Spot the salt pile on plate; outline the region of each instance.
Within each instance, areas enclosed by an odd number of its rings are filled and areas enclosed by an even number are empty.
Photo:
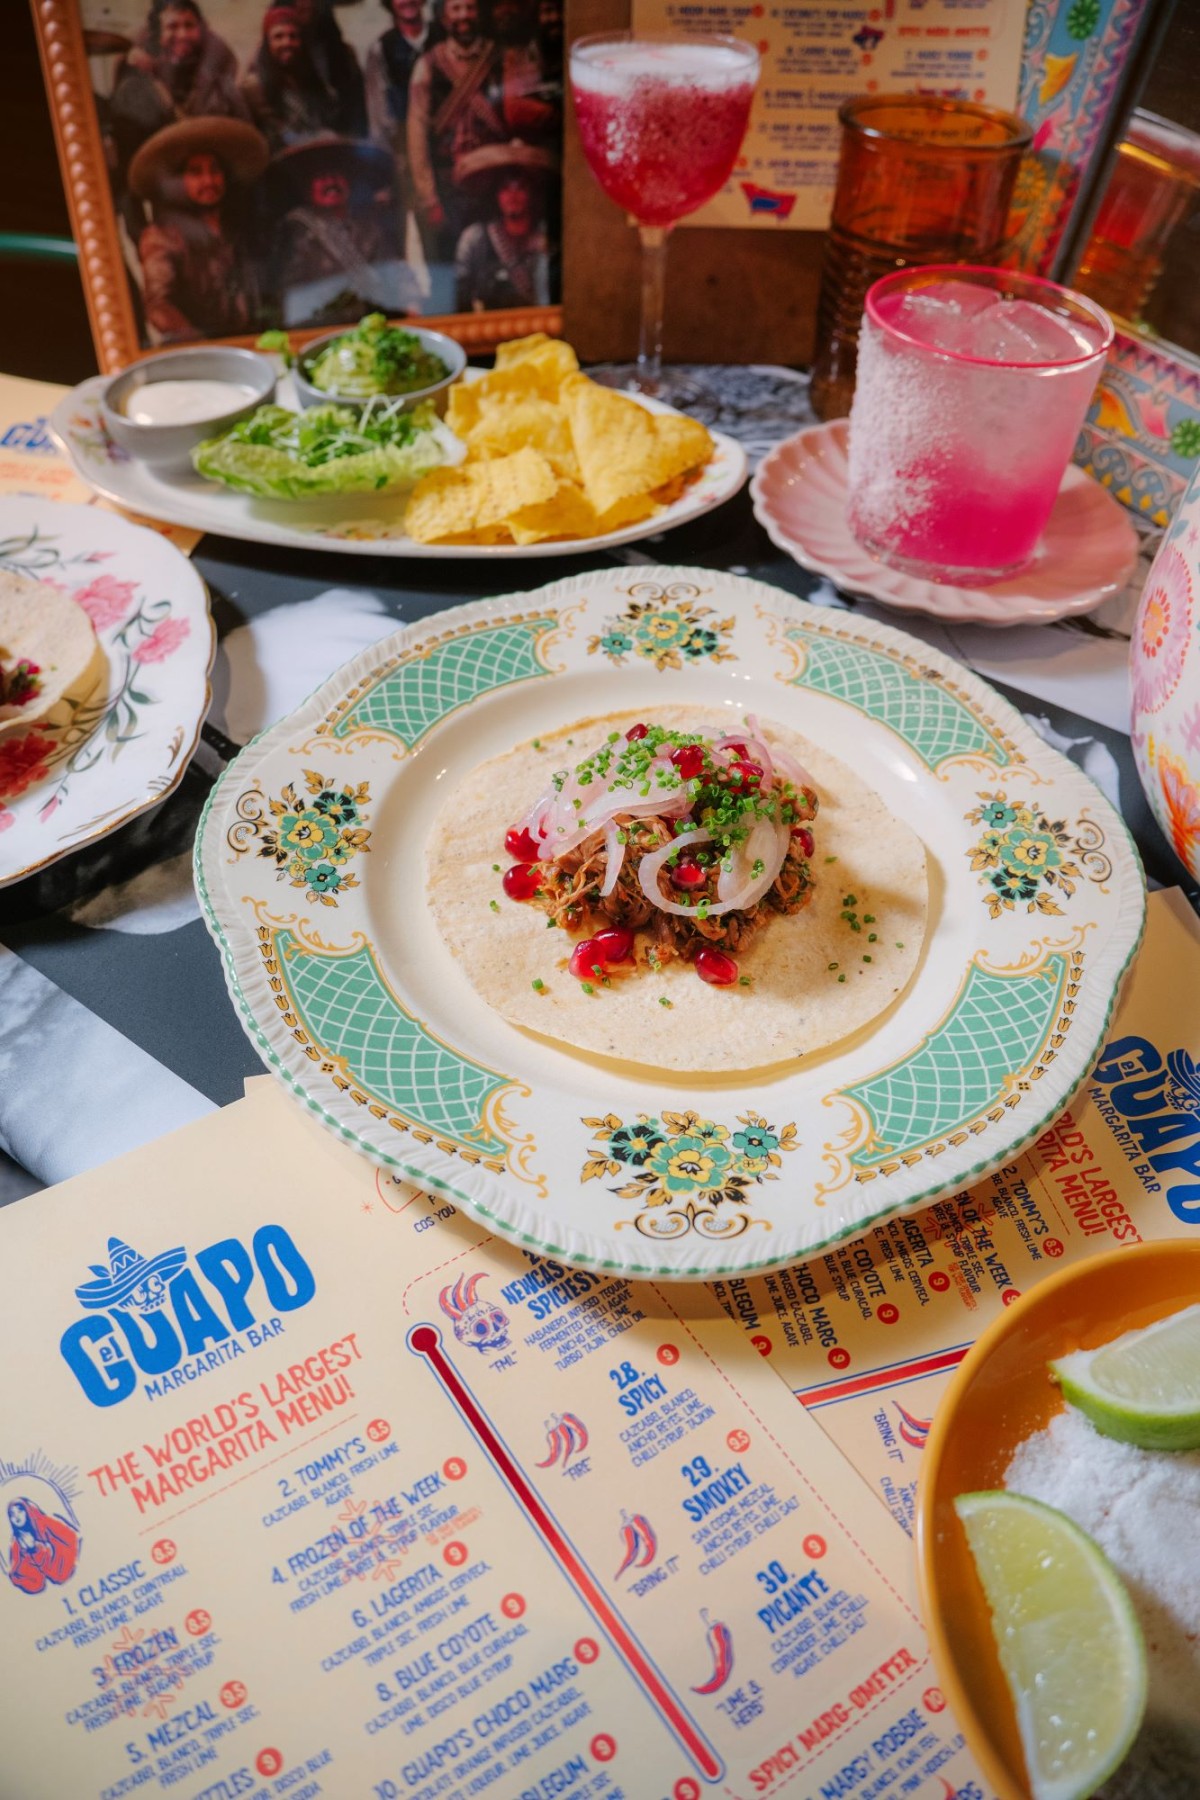
[[[1107,1800],[1195,1800],[1200,1791],[1200,1453],[1148,1452],[1101,1435],[1074,1408],[1069,1407],[1019,1447],[1005,1472],[1004,1487],[1062,1510],[1099,1543],[1126,1584],[1143,1630],[1149,1665],[1149,1698],[1146,1722],[1125,1764],[1099,1793]]]

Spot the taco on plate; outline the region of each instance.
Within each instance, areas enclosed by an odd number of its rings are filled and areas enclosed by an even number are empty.
[[[101,655],[93,626],[86,612],[69,596],[58,589],[18,574],[0,570],[0,731],[12,726],[27,726],[45,718],[64,695],[81,684]]]
[[[875,1019],[906,987],[920,955],[928,907],[925,855],[919,838],[845,764],[783,726],[722,711],[673,707],[586,720],[485,762],[448,798],[427,853],[430,903],[441,935],[477,992],[509,1021],[583,1051],[660,1068],[727,1073],[796,1059],[828,1047]]]

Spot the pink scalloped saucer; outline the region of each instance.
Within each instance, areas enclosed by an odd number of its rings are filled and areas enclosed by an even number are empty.
[[[808,427],[776,446],[761,463],[750,486],[755,514],[774,543],[806,568],[827,577],[846,590],[904,610],[925,612],[944,619],[1001,625],[1050,621],[1089,611],[1124,588],[1135,570],[1140,546],[1134,527],[1121,505],[1078,466],[1069,465],[1045,532],[1032,562],[1017,574],[991,586],[970,588],[935,583],[891,568],[870,555],[854,538],[845,519],[848,425],[845,419]]]

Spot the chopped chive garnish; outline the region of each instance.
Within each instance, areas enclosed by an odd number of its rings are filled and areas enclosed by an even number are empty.
[[[582,983],[582,991],[586,994],[593,995],[595,990],[592,984],[586,981]]]
[[[531,985],[534,990],[540,993],[545,991],[545,985],[541,978],[533,978]]]
[[[492,898],[489,902],[490,909],[494,912],[498,913],[500,909],[498,902]]]

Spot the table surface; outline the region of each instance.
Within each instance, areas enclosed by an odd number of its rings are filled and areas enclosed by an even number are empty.
[[[1200,897],[1163,839],[1141,793],[1128,738],[1128,640],[1132,612],[1152,544],[1127,592],[1087,618],[1041,627],[948,626],[847,598],[771,545],[745,492],[700,520],[620,552],[588,551],[533,563],[429,563],[292,552],[208,537],[192,557],[209,586],[219,640],[210,713],[196,757],[178,789],[164,804],[95,845],[0,893],[0,1204],[81,1172],[239,1097],[246,1077],[263,1069],[227,995],[216,949],[202,923],[192,887],[191,851],[200,811],[214,780],[237,750],[359,650],[397,628],[466,601],[528,589],[591,568],[667,563],[734,572],[772,583],[802,602],[849,608],[883,619],[971,665],[1013,702],[1033,726],[1091,776],[1123,814],[1141,851],[1150,886],[1182,884],[1196,906]],[[717,423],[743,437],[752,454],[803,420],[801,395],[775,415],[762,399],[796,377],[762,370],[766,385],[729,372],[744,404],[724,406]]]

